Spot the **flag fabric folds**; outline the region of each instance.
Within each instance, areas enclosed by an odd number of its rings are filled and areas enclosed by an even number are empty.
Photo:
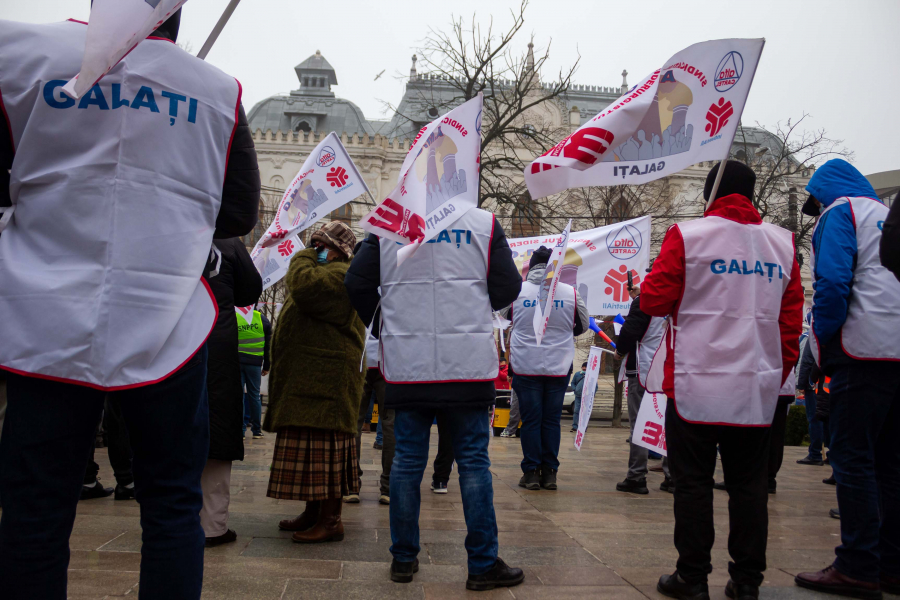
[[[251,256],[263,279],[263,289],[270,287],[286,274],[291,257],[304,247],[298,235],[328,214],[359,196],[369,192],[366,184],[337,135],[332,131],[310,154],[293,180],[285,191],[272,222],[254,247]]]
[[[477,96],[428,124],[419,131],[401,167],[398,183],[394,190],[359,223],[363,229],[379,236],[406,245],[398,251],[398,264],[402,263],[421,244],[429,241],[477,205],[479,185],[480,139],[483,98],[481,92]]]
[[[764,44],[765,39],[725,39],[697,43],[679,52],[617,100],[525,168],[525,180],[532,198],[540,198],[572,188],[646,183],[675,173],[695,163],[726,158],[745,104]]]
[[[572,220],[570,219],[560,237],[546,266],[538,296],[538,305],[534,311],[533,324],[535,332],[537,345],[540,346],[549,321],[558,284],[560,280],[561,269],[568,245],[571,229]]]
[[[63,92],[76,99],[81,97],[139,43],[143,40],[182,6],[187,0],[93,0],[89,21],[83,59],[80,72],[63,87]]]

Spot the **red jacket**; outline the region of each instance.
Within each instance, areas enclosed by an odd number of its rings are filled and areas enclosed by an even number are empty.
[[[653,264],[653,268],[641,284],[640,307],[643,312],[655,316],[673,315],[673,325],[677,325],[677,314],[684,290],[685,272],[685,252],[683,239],[677,226],[671,226],[667,232],[658,257]],[[799,265],[795,257],[788,286],[782,297],[781,310],[779,317],[783,370],[782,385],[799,359],[799,337],[802,332],[802,315],[804,300]],[[717,198],[703,216],[715,216],[745,224],[760,224],[762,220],[758,212],[746,197],[736,194]],[[674,399],[674,352],[668,352],[664,366],[663,392],[669,397]]]
[[[495,389],[506,390],[510,389],[510,384],[508,376],[508,365],[500,365],[498,375],[494,381]]]

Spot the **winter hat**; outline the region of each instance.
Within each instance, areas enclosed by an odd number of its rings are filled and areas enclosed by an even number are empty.
[[[552,254],[552,250],[544,246],[540,246],[537,250],[534,251],[530,259],[529,265],[529,269],[533,268],[535,265],[546,264],[549,260]]]
[[[725,169],[718,189],[716,193],[716,199],[733,194],[739,194],[752,201],[755,187],[756,175],[750,167],[740,161],[728,160],[725,164]],[[708,201],[721,163],[717,163],[710,171],[707,176],[704,188],[703,197]]]
[[[311,243],[319,242],[324,243],[334,248],[344,254],[346,258],[350,258],[353,253],[353,249],[357,241],[355,235],[350,228],[344,223],[340,221],[332,221],[321,228],[311,236]]]

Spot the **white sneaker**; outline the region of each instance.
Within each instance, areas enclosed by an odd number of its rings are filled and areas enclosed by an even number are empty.
[[[438,494],[448,494],[447,483],[441,483],[432,481],[431,488],[432,492]]]
[[[351,504],[360,503],[360,498],[358,494],[350,494],[346,496],[343,496],[343,502],[346,503]]]
[[[501,432],[500,437],[505,438],[513,437],[508,433],[509,432],[505,429]]]
[[[389,505],[390,503],[390,499],[389,495],[381,494],[379,498],[379,503],[383,505]]]

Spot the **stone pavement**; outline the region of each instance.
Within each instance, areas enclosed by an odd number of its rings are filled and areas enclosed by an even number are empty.
[[[588,430],[582,452],[575,451],[566,425],[563,435],[558,491],[527,491],[518,487],[520,450],[518,439],[491,438],[495,505],[500,535],[500,554],[509,564],[526,569],[524,585],[477,594],[465,591],[465,525],[455,470],[446,496],[429,492],[431,469],[427,470],[422,490],[420,571],[411,585],[389,582],[390,540],[388,508],[377,503],[381,453],[372,449],[374,434],[363,435],[362,463],[365,471],[361,505],[345,505],[343,517],[346,533],[344,542],[299,546],[276,527],[280,519],[296,516],[302,509],[300,503],[265,498],[274,441],[272,434],[261,440],[246,439],[246,461],[234,463],[230,525],[238,533],[238,542],[206,551],[204,599],[393,598],[456,598],[460,597],[533,599],[590,598],[632,599],[661,598],[654,588],[659,575],[674,571],[672,496],[658,490],[662,473],[649,473],[650,495],[636,496],[615,492],[615,483],[625,477],[627,456],[626,430],[595,426]],[[831,473],[828,468],[796,465],[805,448],[788,447],[776,495],[769,498],[770,517],[768,562],[762,598],[800,598],[826,597],[793,586],[794,573],[819,569],[831,563],[839,535],[839,522],[828,518],[828,509],[836,506],[834,488],[820,482]],[[81,502],[71,541],[70,598],[136,597],[141,545],[138,507],[134,501],[117,502],[110,498]],[[714,493],[717,537],[713,553],[714,570],[710,578],[712,598],[722,600],[727,577],[727,494],[718,491]],[[108,486],[114,482],[104,450],[97,450],[102,479]],[[432,432],[431,456],[437,451],[436,427]]]

